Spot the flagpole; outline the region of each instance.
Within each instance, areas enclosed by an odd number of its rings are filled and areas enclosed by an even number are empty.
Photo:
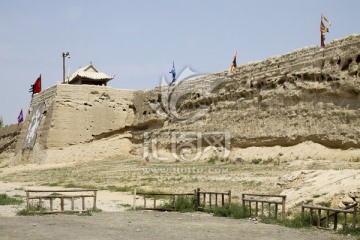
[[[65,59],[66,57],[70,58],[70,56],[69,52],[64,52],[62,53],[63,61],[63,84],[65,84]]]

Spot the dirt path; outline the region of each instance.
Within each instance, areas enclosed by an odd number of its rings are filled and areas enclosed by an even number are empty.
[[[140,211],[132,212],[132,211],[117,213],[98,213],[91,216],[57,215],[18,217],[0,217],[0,239],[99,239],[213,239],[275,239],[273,240],[290,239],[296,240],[305,239],[355,239],[355,238],[338,235],[328,231],[324,231],[309,229],[291,229],[275,225],[263,224],[245,220],[238,220],[214,217],[208,214],[202,213],[189,213],[185,214],[177,213]]]

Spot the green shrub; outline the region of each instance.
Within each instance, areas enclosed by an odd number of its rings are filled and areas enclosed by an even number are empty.
[[[162,205],[159,207],[166,209],[172,209],[176,211],[184,213],[185,212],[191,212],[195,211],[194,197],[181,196],[177,196],[175,202],[175,209],[173,205],[173,200],[171,199],[167,201]]]
[[[133,206],[129,204],[119,204],[119,206],[126,208],[130,208]]]
[[[291,219],[287,219],[283,220],[282,219],[280,224],[287,227],[294,228],[310,227],[310,213],[305,213],[303,217],[301,214],[301,213],[297,214]],[[312,217],[314,218],[313,221],[315,224],[317,221],[317,216],[315,215]]]
[[[273,217],[266,217],[262,218],[262,222],[268,224],[276,224],[291,228],[297,228],[310,227],[310,215],[309,213],[305,213],[303,217],[300,213],[298,214],[297,214],[292,218],[283,220],[281,219],[277,219]],[[317,221],[317,217],[315,214],[314,217],[313,222],[316,223]]]
[[[295,228],[310,227],[310,213],[305,213],[303,217],[300,213],[298,214],[297,214],[292,218],[287,219],[283,220],[278,218],[270,217],[261,217],[261,221],[264,223],[269,224],[276,224],[291,228]],[[217,207],[210,210],[208,210],[214,214],[214,216],[234,218],[235,219],[245,218],[249,217],[249,210],[247,206],[245,207],[245,211],[241,204],[234,203],[229,204],[231,205],[227,204],[223,207]],[[313,222],[316,223],[317,221],[317,217],[314,213]]]
[[[262,163],[266,165],[267,164],[269,164],[273,162],[275,160],[273,158],[269,157],[268,159],[263,161]],[[260,160],[261,160],[261,159],[260,158]]]
[[[222,207],[216,207],[210,210],[214,215],[215,216],[224,217],[228,217],[236,219],[245,218],[249,216],[249,212],[247,207],[245,208],[245,212],[244,210],[240,204],[232,203],[229,205],[230,204],[226,204]]]
[[[124,186],[119,186],[109,185],[111,186],[107,186],[107,188],[109,191],[116,192],[130,192],[132,191],[132,187]]]
[[[352,157],[350,160],[350,162],[360,162],[360,157]]]
[[[253,159],[251,160],[252,164],[260,164],[262,161],[262,159]]]
[[[217,157],[211,157],[208,161],[208,163],[215,164],[215,163],[217,159]]]
[[[66,188],[80,188],[80,186],[73,183],[69,183],[64,186]]]
[[[49,195],[51,196],[60,196],[63,195],[57,192],[54,192]]]
[[[0,205],[18,205],[24,202],[23,201],[23,200],[7,196],[7,194],[0,194]]]
[[[360,238],[360,228],[347,227],[339,231],[339,233],[345,235],[349,235],[347,234],[353,235],[358,237],[357,239],[359,240]]]
[[[210,210],[214,215],[214,216],[223,217],[230,217],[231,213],[231,211],[229,205],[225,205],[224,207],[216,207]]]
[[[223,162],[229,162],[230,160],[228,157],[226,158],[221,158],[220,161]]]
[[[29,216],[34,215],[41,214],[47,211],[47,209],[41,204],[39,203],[35,205],[29,205],[29,208],[26,208],[21,210],[17,212],[17,215],[22,216]]]
[[[324,201],[320,202],[316,203],[316,204],[321,206],[330,208],[331,204],[330,202],[325,202]]]

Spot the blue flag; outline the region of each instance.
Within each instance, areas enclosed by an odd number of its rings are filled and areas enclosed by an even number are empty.
[[[171,81],[170,85],[176,81],[176,72],[174,62],[173,60],[173,66],[170,72],[168,72],[172,74],[172,83]]]
[[[23,111],[21,108],[21,111],[18,117],[18,127],[22,121],[23,123]]]

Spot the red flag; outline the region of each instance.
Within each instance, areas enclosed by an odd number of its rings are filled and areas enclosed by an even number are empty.
[[[36,93],[40,93],[41,91],[41,74],[32,86],[31,84],[31,87],[29,91],[30,92],[31,92],[33,96]]]
[[[33,94],[41,92],[41,76],[40,74],[39,78],[38,78],[33,86]]]
[[[21,108],[21,111],[18,117],[18,127],[22,121],[23,123],[23,111]]]
[[[324,49],[325,45],[325,33],[329,31],[328,30],[325,26],[322,20],[321,21],[320,28],[321,38],[321,42],[320,40],[321,44],[321,48],[322,46]]]

